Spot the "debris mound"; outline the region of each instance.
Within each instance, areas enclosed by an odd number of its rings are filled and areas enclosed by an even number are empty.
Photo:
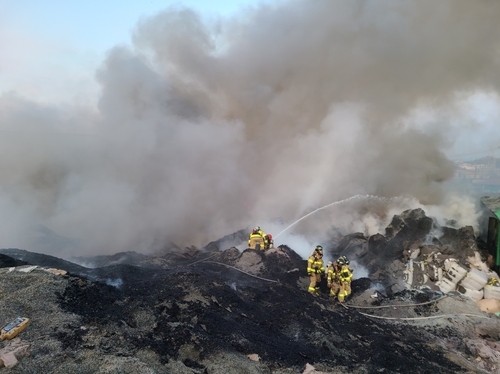
[[[425,284],[408,286],[403,275],[409,260],[420,248],[420,255],[433,253],[435,247],[456,258],[459,264],[470,259],[471,238],[469,229],[443,230],[443,235],[433,235],[438,227],[421,211],[411,211],[394,218],[385,235],[365,238],[358,234],[346,236],[331,253],[348,255],[355,269],[351,296],[342,304],[330,301],[324,279],[319,298],[308,293],[307,263],[291,247],[281,246],[264,251],[248,249],[241,251],[232,245],[222,249],[219,245],[164,252],[146,257],[130,253],[92,258],[92,268],[56,260],[50,256],[10,250],[11,255],[29,259],[34,268],[30,273],[0,269],[2,297],[0,301],[0,315],[9,318],[22,314],[30,317],[32,324],[21,336],[30,346],[30,354],[11,369],[13,373],[38,372],[79,372],[85,372],[228,373],[248,372],[281,374],[309,372],[405,373],[410,366],[417,373],[470,373],[495,372],[500,366],[498,356],[500,326],[494,314],[482,312],[473,300],[457,292],[444,293]],[[369,277],[356,277],[356,266],[367,267]],[[56,266],[68,274],[43,271],[43,267]],[[454,255],[460,249],[463,256]]]

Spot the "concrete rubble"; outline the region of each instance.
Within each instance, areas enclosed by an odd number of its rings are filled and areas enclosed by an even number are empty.
[[[317,371],[314,366],[313,366],[308,363],[307,362],[305,369],[302,374],[329,374],[329,373],[321,371]]]
[[[260,362],[260,358],[258,354],[248,354],[247,356],[250,360],[258,362],[259,360]]]
[[[30,356],[29,347],[30,347],[29,343],[23,342],[19,336],[9,341],[6,341],[6,345],[0,349],[0,367],[11,368],[17,365],[20,358]]]

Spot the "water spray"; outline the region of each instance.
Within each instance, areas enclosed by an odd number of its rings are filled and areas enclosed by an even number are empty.
[[[370,198],[384,201],[388,201],[396,199],[401,197],[390,198],[386,198],[373,195],[355,195],[348,198],[331,203],[317,209],[305,215],[294,222],[279,233],[275,236],[273,237],[276,238],[280,236],[280,235],[299,222],[313,214],[319,211],[327,208],[331,206],[336,205],[350,201],[356,199],[366,199]]]

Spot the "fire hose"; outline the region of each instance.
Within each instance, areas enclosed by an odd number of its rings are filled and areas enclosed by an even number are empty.
[[[222,265],[233,269],[243,273],[249,276],[262,280],[270,282],[279,283],[278,281],[264,278],[251,274],[235,267],[219,262],[211,261],[207,261],[208,263],[212,263]]]
[[[390,317],[378,316],[360,312],[358,313],[367,317],[380,319],[393,320],[420,320],[438,318],[447,317],[451,317],[459,315],[470,317],[484,318],[488,319],[491,317],[465,313],[453,314],[445,314],[433,316],[423,317]],[[372,307],[365,306],[345,305],[341,303],[342,306],[347,309],[351,308],[360,309],[370,309],[387,308],[408,307],[425,305],[433,303],[441,300],[447,297],[449,297],[445,295],[437,299],[422,303],[414,304],[393,305],[375,306],[370,306]]]

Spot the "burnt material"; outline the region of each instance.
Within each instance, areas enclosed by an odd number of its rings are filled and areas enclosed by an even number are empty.
[[[27,265],[27,262],[15,259],[9,256],[2,254],[0,254],[0,268],[10,267],[14,267],[18,266]]]
[[[411,327],[386,324],[366,318],[354,310],[349,310],[328,300],[327,293],[316,299],[292,282],[271,282],[248,275],[218,263],[200,262],[195,265],[166,270],[148,269],[121,265],[99,269],[101,279],[105,273],[109,279],[120,279],[122,283],[118,287],[83,279],[73,278],[68,288],[59,297],[61,308],[80,315],[85,324],[107,332],[96,344],[89,345],[87,336],[76,328],[56,334],[66,346],[72,337],[74,349],[99,349],[108,354],[133,355],[137,350],[147,347],[157,353],[164,364],[173,359],[181,359],[178,352],[187,344],[192,345],[198,353],[200,362],[214,352],[229,351],[246,354],[257,353],[268,365],[276,367],[296,367],[298,372],[309,361],[333,367],[341,365],[354,370],[362,365],[370,371],[403,372],[409,367],[418,367],[420,372],[457,373],[461,368],[448,360],[439,348],[428,345],[420,331]],[[288,248],[282,253],[261,254],[264,267],[278,278],[282,278],[288,269],[276,269],[269,262],[295,263],[302,260]],[[366,279],[353,281],[353,293],[362,292],[370,286],[370,280]],[[186,365],[193,368],[204,367],[191,359],[182,359]]]

